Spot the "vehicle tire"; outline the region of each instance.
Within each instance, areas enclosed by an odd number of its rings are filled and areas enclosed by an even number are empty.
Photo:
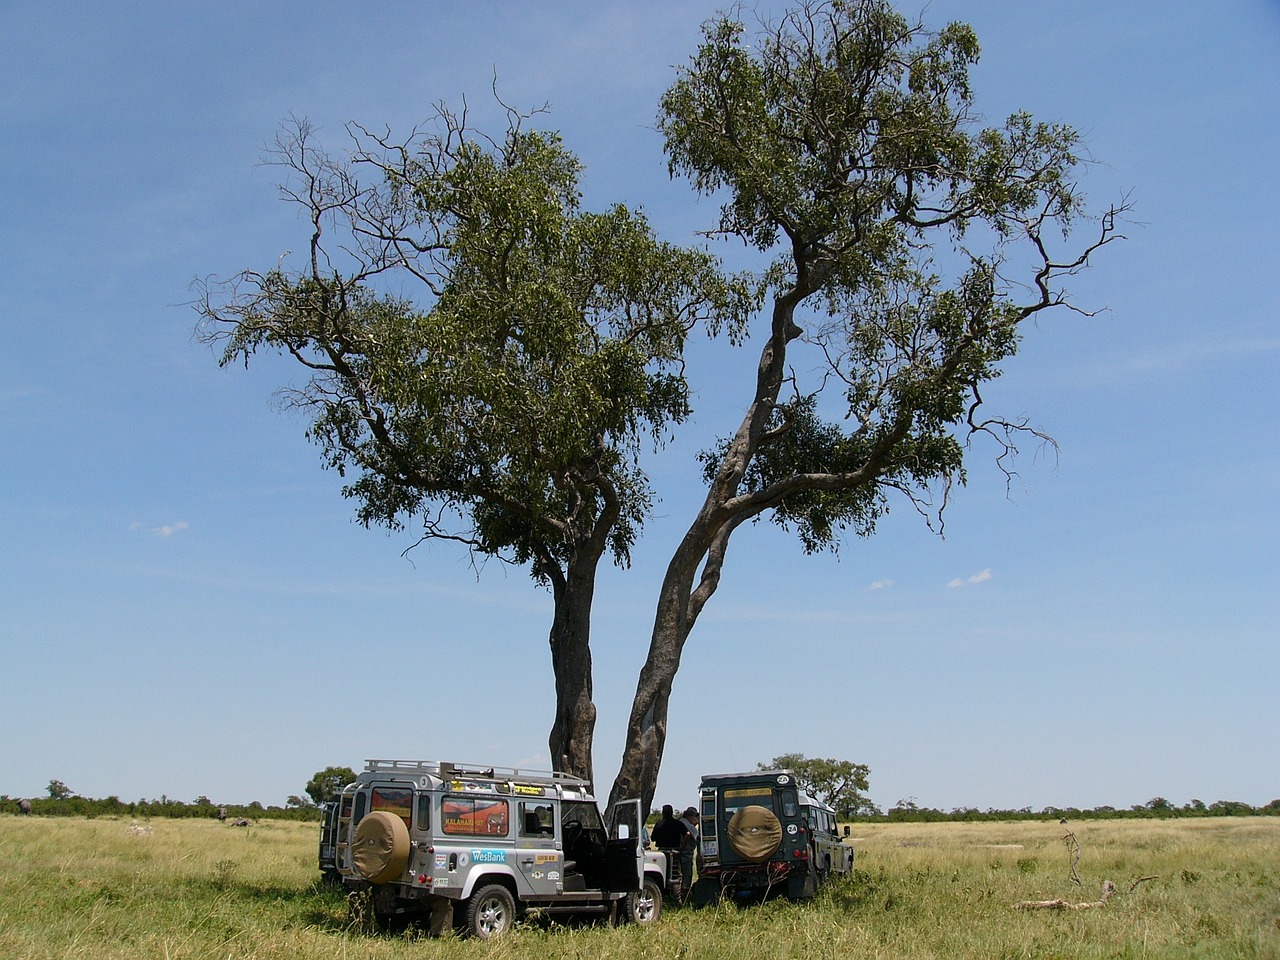
[[[657,921],[661,915],[663,906],[663,895],[661,885],[646,876],[642,890],[627,895],[624,901],[625,921],[641,924],[649,924]]]
[[[471,934],[480,939],[487,939],[498,936],[508,931],[515,922],[516,910],[514,898],[508,888],[500,884],[491,884],[483,887],[474,893],[468,902],[467,913],[467,927]]]
[[[776,815],[770,809],[757,805],[748,805],[737,811],[730,820],[727,831],[729,844],[732,850],[745,859],[758,863],[769,859],[780,848],[782,837],[782,827]]]
[[[373,884],[382,884],[398,878],[407,866],[410,849],[410,840],[407,828],[400,817],[385,811],[376,811],[363,818],[356,829],[353,845],[352,860],[359,875]]]

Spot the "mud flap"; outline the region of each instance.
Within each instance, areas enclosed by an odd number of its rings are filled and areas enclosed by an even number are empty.
[[[788,878],[788,895],[790,899],[795,900],[812,898],[817,893],[817,881],[815,872],[811,866],[803,873],[793,872]]]
[[[719,880],[712,878],[699,878],[692,884],[692,902],[695,908],[700,908],[716,904],[720,900],[721,890]]]

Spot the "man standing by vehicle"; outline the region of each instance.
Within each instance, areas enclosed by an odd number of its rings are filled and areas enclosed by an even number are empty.
[[[685,826],[687,834],[683,839],[680,851],[681,874],[683,883],[682,894],[682,904],[687,902],[694,880],[694,872],[695,856],[699,847],[700,833],[700,822],[697,807],[689,806],[684,812],[679,822]]]
[[[682,821],[675,818],[672,804],[663,805],[661,818],[655,825],[651,834],[653,844],[666,855],[669,864],[670,882],[677,889],[679,898],[683,899],[683,893],[686,888],[682,872],[681,852],[689,835],[689,829]]]

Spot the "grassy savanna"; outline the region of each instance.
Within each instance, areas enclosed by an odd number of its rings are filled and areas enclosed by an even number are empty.
[[[927,958],[1117,957],[1280,958],[1280,819],[1267,817],[1153,821],[1141,820],[980,824],[883,824],[854,826],[858,855],[856,876],[830,884],[814,902],[668,911],[654,928],[525,925],[500,941],[426,940],[412,930],[387,935],[350,928],[343,895],[318,888],[314,862],[316,826],[268,820],[242,829],[211,821],[151,819],[148,832],[131,831],[130,820],[0,817],[0,958],[27,958],[187,958],[308,960],[312,958],[555,957],[632,960],[681,957]],[[1018,910],[1023,900],[1095,901],[1103,880],[1113,880],[1118,890],[1103,907],[1084,910]],[[1081,844],[1074,884],[1068,830]]]

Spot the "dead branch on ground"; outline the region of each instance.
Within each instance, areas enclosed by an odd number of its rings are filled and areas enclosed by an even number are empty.
[[[1115,884],[1109,880],[1103,880],[1100,897],[1096,901],[1072,903],[1060,898],[1050,900],[1030,901],[1021,901],[1015,905],[1015,909],[1030,910],[1084,910],[1103,906],[1116,891]],[[1077,869],[1081,854],[1081,845],[1073,833],[1069,831],[1062,839],[1066,842],[1071,853],[1070,880],[1078,886],[1082,884]],[[1131,893],[1143,882],[1158,879],[1158,875],[1142,876],[1132,882],[1127,892]]]
[[[1096,901],[1077,903],[1071,903],[1060,898],[1052,900],[1038,901],[1023,901],[1017,904],[1016,908],[1025,910],[1040,909],[1083,910],[1103,906],[1115,891],[1115,886],[1112,881],[1108,880],[1103,881],[1100,898]]]

